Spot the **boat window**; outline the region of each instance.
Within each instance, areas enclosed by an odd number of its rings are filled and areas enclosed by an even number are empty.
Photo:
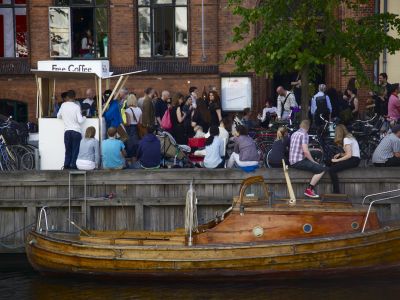
[[[311,233],[313,229],[312,225],[310,224],[304,224],[303,227],[303,231],[306,233]]]

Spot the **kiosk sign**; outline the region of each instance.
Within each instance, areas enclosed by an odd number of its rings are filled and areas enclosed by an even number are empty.
[[[95,73],[98,77],[103,78],[110,76],[109,67],[109,60],[50,60],[48,61],[38,61],[38,70],[41,71],[66,72],[81,73]]]

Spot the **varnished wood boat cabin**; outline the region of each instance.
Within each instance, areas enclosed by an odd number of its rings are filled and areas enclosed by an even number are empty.
[[[262,177],[252,177],[242,183],[239,196],[234,198],[231,208],[209,223],[197,226],[196,221],[196,201],[194,192],[190,190],[187,197],[185,221],[185,229],[167,232],[100,231],[80,230],[80,233],[61,233],[42,230],[40,224],[27,236],[26,251],[30,262],[35,269],[43,273],[112,275],[144,277],[149,276],[193,276],[262,274],[266,276],[287,276],[300,273],[308,274],[319,273],[326,274],[387,268],[399,265],[400,259],[400,227],[381,226],[374,209],[369,206],[354,207],[349,201],[296,200],[288,180],[290,199],[272,202],[266,185]],[[260,185],[264,193],[264,199],[246,194],[248,186]]]

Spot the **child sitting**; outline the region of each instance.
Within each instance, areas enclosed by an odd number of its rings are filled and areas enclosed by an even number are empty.
[[[205,133],[203,132],[203,128],[201,126],[197,125],[194,128],[195,134],[194,138],[203,138],[205,137]]]

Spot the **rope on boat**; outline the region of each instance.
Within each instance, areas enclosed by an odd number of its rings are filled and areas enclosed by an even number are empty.
[[[192,233],[197,231],[198,229],[197,207],[197,199],[196,194],[193,188],[193,182],[191,182],[190,185],[189,191],[188,191],[186,196],[185,217],[185,231],[188,236],[189,234],[189,238],[188,245],[191,246],[193,242]]]

